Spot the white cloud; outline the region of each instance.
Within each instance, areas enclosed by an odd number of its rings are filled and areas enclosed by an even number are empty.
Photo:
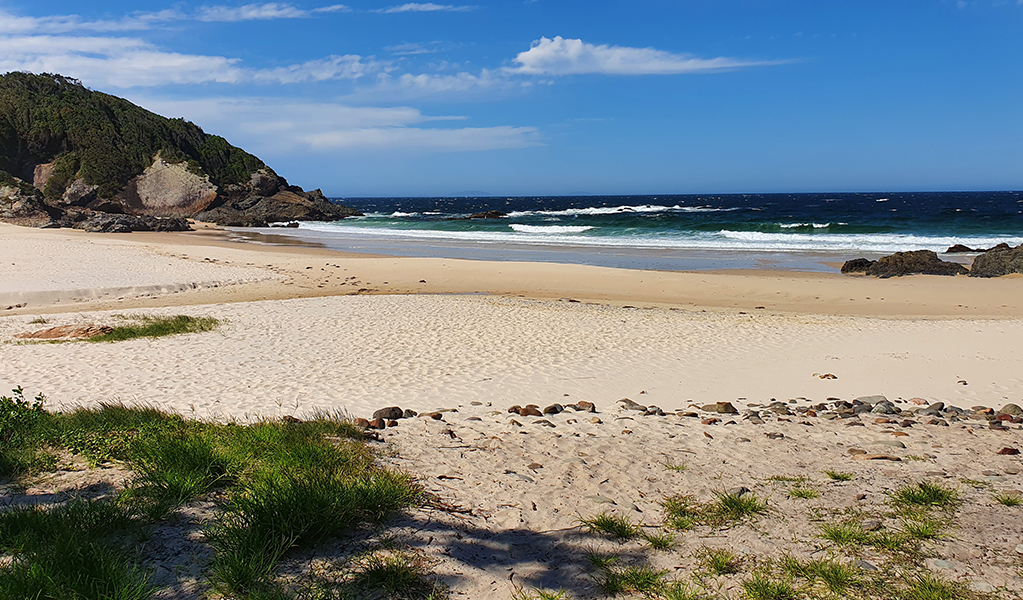
[[[316,13],[324,13],[347,12],[351,12],[352,9],[349,6],[341,4],[332,5],[313,9],[309,12]]]
[[[256,81],[282,83],[291,83],[345,79],[354,80],[369,74],[383,71],[387,68],[385,64],[356,55],[334,56],[285,67],[260,70],[252,72],[252,78]]]
[[[754,62],[722,57],[706,59],[654,49],[590,44],[578,39],[567,39],[557,36],[552,39],[542,37],[533,43],[528,51],[519,53],[515,59],[519,66],[509,69],[513,73],[529,75],[563,75],[586,74],[632,75],[677,74],[726,70],[742,67],[775,63]]]
[[[14,71],[51,72],[77,78],[91,86],[124,88],[157,86],[170,84],[223,83],[290,83],[331,80],[354,80],[371,73],[383,73],[389,68],[386,63],[355,55],[333,56],[290,66],[271,69],[249,69],[242,66],[240,59],[220,56],[196,55],[164,51],[142,40],[128,37],[36,36],[0,36],[0,72]]]
[[[226,136],[233,143],[262,156],[272,156],[298,151],[328,152],[343,151],[423,151],[440,152],[477,151],[535,146],[542,143],[539,131],[532,127],[460,127],[456,128],[420,127],[424,124],[465,120],[460,116],[429,116],[412,107],[370,107],[274,98],[218,98],[179,100],[142,97],[132,97],[133,101],[155,112],[171,117],[182,117],[194,122],[208,131]]]
[[[430,44],[412,43],[405,43],[384,47],[384,50],[392,54],[402,56],[429,54],[437,52],[440,48],[440,42],[431,42]]]
[[[444,5],[432,3],[408,3],[381,9],[375,12],[388,13],[419,12],[466,12],[475,10],[478,7],[467,5]]]
[[[349,131],[325,132],[310,135],[304,139],[313,149],[322,151],[353,150],[369,150],[451,152],[525,148],[542,144],[538,130],[533,127],[498,126],[481,128],[436,129],[400,127],[358,129]]]
[[[273,2],[261,4],[249,4],[235,7],[223,6],[208,6],[200,8],[198,14],[195,16],[196,20],[208,22],[232,22],[241,21],[301,18],[306,17],[309,13],[290,4]]]

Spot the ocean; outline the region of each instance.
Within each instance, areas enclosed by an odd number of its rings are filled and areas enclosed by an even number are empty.
[[[407,256],[578,263],[605,266],[675,270],[742,268],[835,271],[837,262],[860,256],[872,258],[898,251],[929,249],[941,253],[954,244],[985,248],[1004,242],[1013,246],[1023,243],[1023,192],[983,192],[895,193],[703,194],[699,195],[394,198],[340,198],[335,200],[364,212],[365,216],[328,223],[302,223],[298,229],[271,229],[265,233],[284,234],[339,250]],[[470,214],[497,210],[507,215],[496,219],[466,219]],[[969,260],[969,256],[949,255],[945,259]]]

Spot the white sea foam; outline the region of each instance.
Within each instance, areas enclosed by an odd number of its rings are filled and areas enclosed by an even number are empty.
[[[577,208],[553,211],[513,211],[507,215],[511,218],[540,215],[551,216],[584,216],[638,213],[643,214],[669,212],[685,212],[690,213],[713,212],[729,212],[740,208],[717,208],[705,206],[683,206],[677,205],[671,206],[649,205],[628,206],[624,205],[612,207],[595,207]]]
[[[392,213],[389,216],[398,218],[403,217],[411,217],[420,215],[416,212],[406,212],[396,211]]]
[[[788,224],[784,223],[779,223],[778,226],[784,229],[811,227],[818,229],[821,229],[830,227],[831,223],[792,223]]]
[[[958,243],[973,247],[990,247],[1002,242],[1015,246],[1023,241],[1020,236],[930,236],[902,234],[769,233],[722,230],[715,232],[662,233],[639,235],[600,235],[578,236],[579,228],[560,226],[516,226],[533,228],[533,230],[493,231],[455,231],[396,229],[360,226],[354,223],[311,223],[303,223],[302,233],[316,232],[326,238],[383,239],[399,241],[447,242],[458,244],[513,244],[597,248],[634,248],[638,249],[752,251],[861,253],[885,253],[921,249],[929,249],[941,253],[948,247]],[[296,230],[280,230],[285,235]]]
[[[580,233],[594,229],[594,226],[540,226],[520,224],[510,224],[509,227],[516,232],[534,234],[567,234]]]

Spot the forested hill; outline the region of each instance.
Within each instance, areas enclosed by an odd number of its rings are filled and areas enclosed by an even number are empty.
[[[56,162],[44,192],[47,198],[57,199],[71,180],[80,176],[86,184],[98,186],[99,197],[112,197],[153,163],[153,158],[158,152],[169,163],[187,162],[191,170],[207,175],[214,185],[248,182],[251,173],[267,167],[258,158],[230,144],[222,137],[208,134],[188,121],[162,117],[115,96],[89,90],[75,80],[56,75],[35,75],[24,73],[11,73],[0,76],[0,169],[24,180],[32,181],[35,165]]]
[[[59,75],[12,72],[0,76],[0,187],[0,218],[17,222],[9,213],[16,194],[29,203],[41,201],[52,222],[56,211],[66,212],[71,208],[109,213],[172,217],[195,217],[236,225],[263,225],[266,221],[300,219],[333,220],[355,212],[330,203],[317,191],[307,193],[289,184],[258,158],[183,119],[169,119],[146,110],[122,98],[88,89],[76,80]]]

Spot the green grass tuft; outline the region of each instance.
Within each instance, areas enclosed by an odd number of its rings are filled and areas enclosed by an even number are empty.
[[[512,600],[567,600],[568,596],[566,590],[559,590],[555,591],[542,589],[535,589],[530,592],[525,591],[524,589],[518,588],[512,593]]]
[[[641,533],[644,540],[653,548],[657,550],[670,550],[676,545],[676,541],[674,537],[670,532],[663,531],[654,533],[648,532]]]
[[[839,546],[862,544],[866,543],[869,538],[868,532],[864,531],[862,527],[857,523],[851,522],[842,522],[838,523],[822,523],[819,528],[821,537],[834,543]]]
[[[667,470],[679,473],[685,472],[687,468],[687,464],[683,462],[679,463],[674,462],[670,459],[666,459],[661,465]]]
[[[854,475],[853,473],[843,472],[839,472],[831,470],[826,470],[825,473],[831,480],[838,481],[849,481],[853,479]]]
[[[962,584],[948,581],[929,573],[920,573],[906,581],[904,589],[900,590],[902,600],[965,600],[972,596]]]
[[[954,489],[946,487],[941,484],[927,481],[923,481],[903,486],[891,494],[891,502],[897,506],[908,507],[914,506],[931,507],[948,507],[956,504],[959,499],[959,492]]]
[[[1023,504],[1023,495],[998,492],[993,494],[994,499],[999,503],[1005,506],[1012,507]]]
[[[138,324],[124,325],[116,327],[109,333],[89,338],[89,342],[112,342],[143,338],[153,338],[179,334],[196,333],[213,330],[220,324],[219,320],[211,317],[193,317],[185,315],[178,315],[170,317],[156,317],[146,316],[132,317],[140,321]]]
[[[731,522],[741,520],[761,514],[767,510],[767,503],[751,492],[741,493],[716,492],[716,497],[709,507],[709,514],[717,521]]]
[[[783,572],[790,577],[796,577],[804,579],[809,582],[823,584],[833,594],[839,597],[846,597],[850,589],[860,583],[860,573],[858,569],[849,565],[844,565],[834,559],[812,559],[805,561],[801,561],[789,555],[782,557],[781,565]]]
[[[625,517],[606,512],[601,513],[588,519],[581,519],[580,524],[586,528],[590,533],[595,533],[610,538],[620,540],[629,540],[637,537],[640,533],[639,528]]]
[[[820,496],[819,492],[815,489],[808,487],[795,487],[790,490],[789,495],[794,498],[807,499],[815,499]]]
[[[665,513],[665,518],[667,525],[677,530],[682,531],[690,529],[697,524],[703,515],[703,510],[697,500],[692,496],[676,496],[665,498],[661,503]]]
[[[741,586],[743,590],[745,597],[751,600],[795,600],[798,596],[796,589],[786,582],[772,580],[766,575],[758,572],[753,574],[751,578],[742,582]]]
[[[705,547],[698,550],[695,555],[698,559],[701,566],[713,575],[717,576],[738,573],[741,561],[736,554],[726,549]]]

